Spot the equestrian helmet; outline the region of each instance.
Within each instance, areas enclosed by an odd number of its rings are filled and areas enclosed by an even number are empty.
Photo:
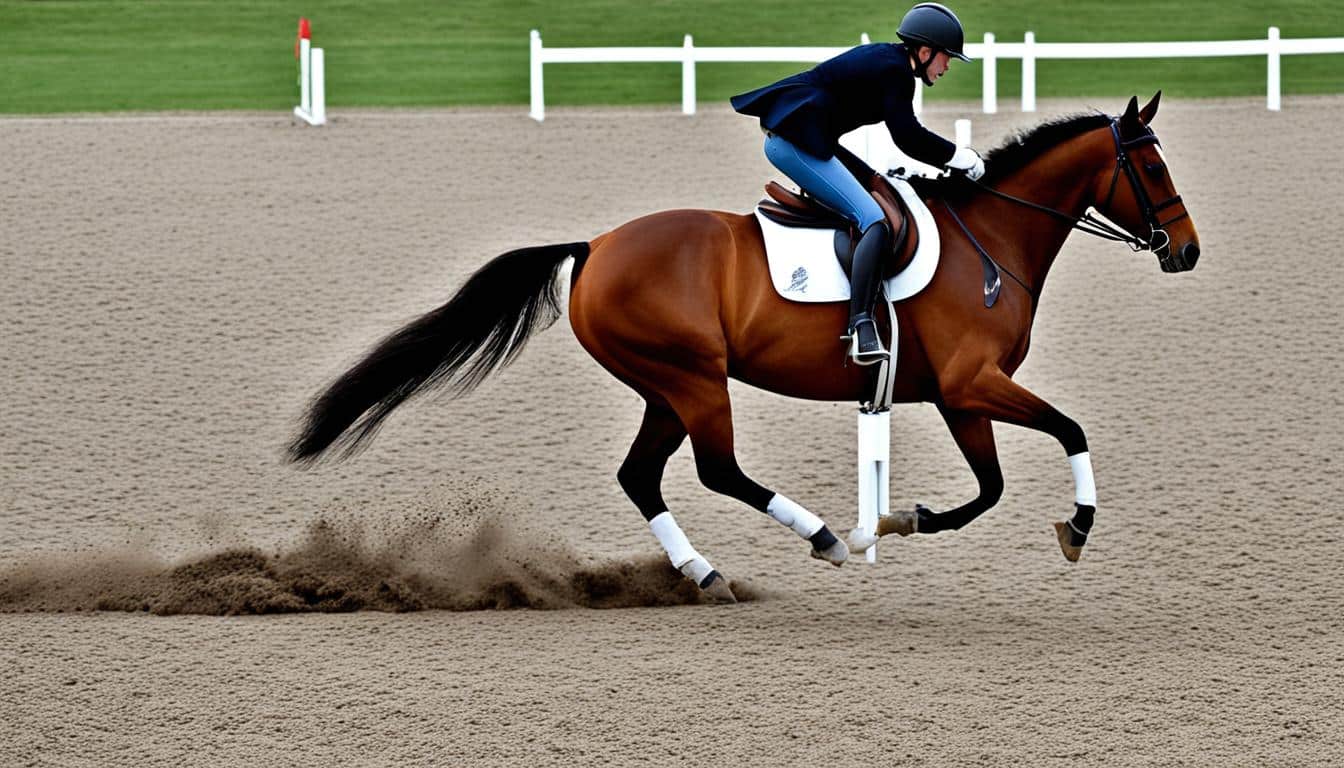
[[[915,5],[903,18],[897,32],[898,37],[907,44],[926,46],[946,53],[964,61],[971,61],[963,52],[964,40],[964,30],[958,18],[949,8],[934,2],[926,2]]]

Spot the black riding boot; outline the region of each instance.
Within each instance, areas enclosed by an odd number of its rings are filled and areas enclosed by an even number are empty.
[[[881,343],[871,311],[880,277],[882,259],[890,249],[890,233],[886,221],[873,224],[865,231],[854,251],[851,273],[851,293],[850,316],[846,337],[850,342],[850,354],[854,361],[862,366],[879,363],[888,359],[888,353]]]

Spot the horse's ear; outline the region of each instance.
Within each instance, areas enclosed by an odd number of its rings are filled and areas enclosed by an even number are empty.
[[[1149,102],[1140,110],[1138,115],[1144,124],[1150,125],[1157,112],[1158,106],[1162,93],[1159,89]]]
[[[1133,135],[1136,131],[1138,127],[1139,108],[1138,107],[1137,97],[1132,97],[1120,119],[1120,126],[1122,135]]]

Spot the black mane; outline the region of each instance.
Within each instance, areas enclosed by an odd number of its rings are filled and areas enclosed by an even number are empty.
[[[1109,124],[1113,118],[1101,112],[1093,112],[1063,116],[1012,135],[1003,143],[984,155],[986,174],[979,180],[982,184],[993,185],[1018,171],[1047,151],[1075,137]],[[911,179],[912,184],[923,198],[934,197],[954,200],[963,199],[976,188],[953,176],[948,179]]]

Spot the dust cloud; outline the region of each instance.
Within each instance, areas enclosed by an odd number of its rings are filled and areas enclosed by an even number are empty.
[[[268,553],[258,546],[232,545],[170,562],[155,555],[146,543],[96,551],[38,554],[0,572],[0,612],[128,611],[167,615],[185,614],[230,615],[316,612],[525,609],[615,608],[688,605],[703,603],[702,594],[661,556],[648,555],[592,563],[545,531],[529,527],[489,500],[468,498],[455,505],[377,520],[347,511],[327,512],[310,521],[297,544]],[[750,585],[739,582],[732,586],[742,601],[761,597]]]

